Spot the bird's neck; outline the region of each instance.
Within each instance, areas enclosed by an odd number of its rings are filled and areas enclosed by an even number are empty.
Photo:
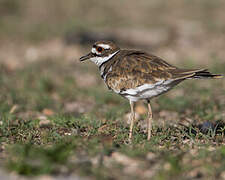
[[[120,51],[121,50],[117,50],[117,51],[107,56],[103,57],[95,57],[89,59],[93,62],[99,67],[104,63],[108,61]]]

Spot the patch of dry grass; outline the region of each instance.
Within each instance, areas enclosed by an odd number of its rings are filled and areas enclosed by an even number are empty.
[[[4,0],[1,4],[0,35],[1,40],[0,51],[0,147],[1,165],[12,172],[29,177],[45,174],[55,177],[72,177],[83,176],[92,179],[202,179],[215,179],[224,178],[225,164],[224,127],[225,111],[225,79],[215,80],[199,80],[187,81],[152,102],[154,116],[153,135],[150,142],[146,141],[146,105],[140,102],[135,108],[137,116],[132,144],[127,143],[129,127],[129,104],[122,98],[108,91],[100,77],[96,67],[92,63],[81,64],[78,60],[79,56],[87,52],[90,48],[79,43],[79,34],[80,30],[93,34],[97,32],[116,37],[121,47],[144,49],[158,55],[172,64],[188,68],[205,67],[215,73],[225,74],[224,47],[224,4],[223,0],[213,1],[184,1],[176,0],[172,3],[163,1],[143,1],[138,3],[134,1],[115,3],[115,1],[105,3],[95,0],[89,2],[77,0],[64,2],[58,1],[37,1],[17,2],[13,0],[8,1]],[[67,44],[66,35],[75,33],[75,44]]]

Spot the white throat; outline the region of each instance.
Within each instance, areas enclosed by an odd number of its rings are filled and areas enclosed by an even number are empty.
[[[93,57],[89,59],[97,65],[97,66],[101,66],[101,64],[102,64],[110,59],[119,52],[119,50],[115,52],[114,53],[109,55],[110,56],[100,57]]]

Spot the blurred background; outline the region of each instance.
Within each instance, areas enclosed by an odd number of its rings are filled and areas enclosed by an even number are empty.
[[[156,55],[170,63],[179,67],[190,68],[207,68],[214,73],[225,74],[225,0],[150,0],[109,1],[95,0],[0,0],[0,143],[0,165],[5,164],[9,170],[25,175],[56,174],[86,173],[95,177],[110,177],[114,179],[131,177],[148,178],[154,177],[171,179],[183,177],[196,178],[225,177],[225,148],[219,148],[224,145],[224,123],[215,124],[225,120],[225,80],[188,81],[152,102],[154,118],[152,144],[146,143],[145,130],[146,107],[141,103],[136,106],[138,123],[135,131],[133,147],[129,147],[124,143],[127,138],[129,123],[129,105],[126,100],[108,91],[99,75],[98,69],[92,62],[79,63],[79,57],[89,52],[93,43],[98,40],[113,40],[120,48],[140,49]],[[192,126],[202,133],[193,141],[190,134],[185,135],[187,128]],[[104,169],[98,169],[99,165],[95,163],[100,155]],[[214,129],[214,135],[206,135],[209,127]],[[119,151],[113,156],[104,155],[105,151],[109,154],[114,151]],[[184,129],[178,133],[175,124]],[[120,165],[116,166],[109,163],[113,160]],[[208,146],[200,150],[203,142]],[[131,160],[127,156],[137,158]],[[191,161],[198,156],[196,162]],[[134,162],[137,166],[131,167]],[[124,170],[121,166],[129,168]],[[73,138],[68,140],[68,136]]]
[[[212,55],[220,61],[224,61],[224,40],[225,24],[224,20],[225,14],[224,10],[225,4],[224,0],[209,1],[211,0],[201,0],[197,1],[191,0],[174,0],[170,2],[162,0],[144,1],[137,2],[134,0],[128,1],[115,1],[103,2],[99,0],[82,1],[80,0],[69,0],[65,1],[57,0],[22,1],[12,0],[1,0],[0,5],[0,29],[1,51],[0,60],[19,64],[23,61],[30,61],[40,59],[39,56],[59,57],[65,60],[74,60],[85,52],[89,51],[91,44],[95,41],[101,39],[106,39],[113,40],[122,47],[129,47],[143,49],[147,51],[151,51],[173,63],[173,61],[182,61],[185,59],[191,59],[198,64],[207,63],[212,60]],[[86,46],[84,51],[83,46]]]

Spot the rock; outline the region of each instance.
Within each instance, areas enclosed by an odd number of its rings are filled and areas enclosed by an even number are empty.
[[[151,161],[155,159],[156,158],[156,154],[155,154],[152,152],[148,152],[147,156],[146,154],[146,159]]]
[[[39,116],[38,119],[40,120],[39,125],[41,127],[48,127],[51,123],[51,121],[46,118],[48,117],[41,115],[43,116]]]
[[[52,111],[54,110],[49,109],[44,109],[42,112],[44,115],[49,116],[56,114]]]

